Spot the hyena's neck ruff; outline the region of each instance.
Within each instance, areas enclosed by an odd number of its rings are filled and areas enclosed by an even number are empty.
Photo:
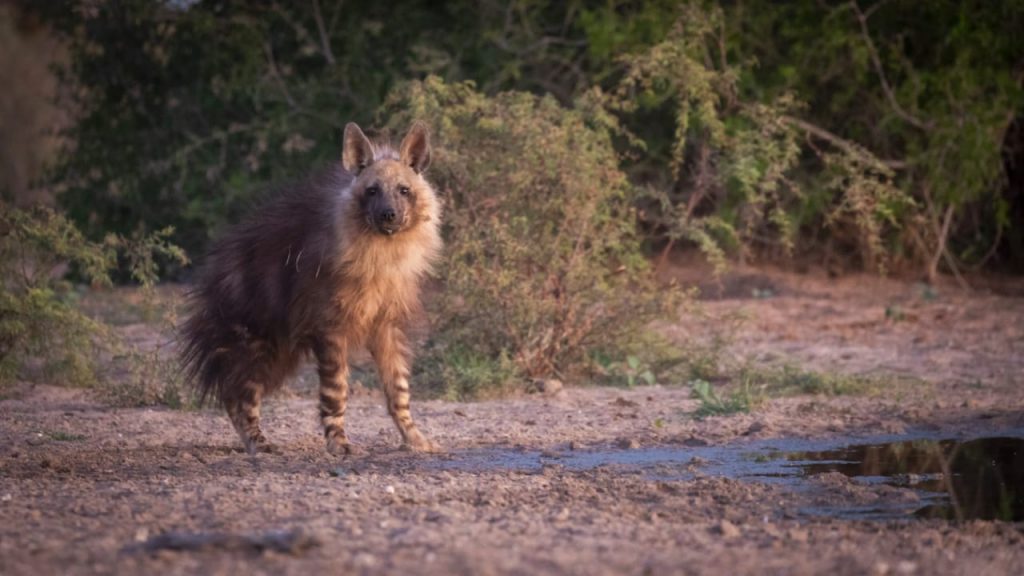
[[[215,245],[192,297],[194,309],[184,328],[186,365],[203,398],[213,396],[225,406],[235,427],[250,453],[267,443],[260,427],[261,398],[281,385],[309,350],[316,358],[320,380],[319,410],[329,451],[345,455],[353,451],[343,427],[348,394],[348,353],[355,348],[365,346],[375,358],[389,411],[407,447],[419,451],[437,450],[417,428],[410,414],[409,376],[411,356],[405,333],[406,323],[419,309],[418,284],[441,249],[439,200],[422,175],[431,158],[426,130],[417,123],[405,138],[399,152],[371,144],[354,124],[346,127],[342,167],[301,185],[266,206]]]

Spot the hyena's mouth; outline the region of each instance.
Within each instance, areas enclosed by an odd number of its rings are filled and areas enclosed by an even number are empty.
[[[401,230],[401,225],[394,223],[380,223],[376,224],[377,231],[381,234],[390,236],[395,234]]]
[[[368,215],[365,219],[366,224],[369,229],[382,235],[391,236],[402,230],[402,223],[392,221],[378,220]]]

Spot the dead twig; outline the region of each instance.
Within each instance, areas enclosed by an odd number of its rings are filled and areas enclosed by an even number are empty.
[[[327,63],[332,66],[335,64],[335,59],[331,48],[330,41],[323,18],[320,5],[319,0],[313,0],[313,11],[321,42],[321,50]]]

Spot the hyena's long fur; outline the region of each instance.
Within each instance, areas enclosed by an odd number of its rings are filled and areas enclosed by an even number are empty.
[[[227,233],[210,251],[191,297],[191,314],[183,328],[183,360],[201,398],[221,402],[250,454],[268,445],[259,425],[261,399],[281,386],[310,351],[318,364],[320,414],[328,450],[338,455],[353,452],[343,426],[349,389],[347,356],[355,347],[366,346],[376,361],[389,412],[409,449],[434,452],[437,448],[417,428],[409,412],[410,349],[405,336],[406,324],[418,309],[418,284],[441,249],[439,199],[422,174],[431,161],[427,128],[417,122],[406,136],[397,152],[386,144],[371,143],[354,123],[346,126],[341,164],[287,190]]]

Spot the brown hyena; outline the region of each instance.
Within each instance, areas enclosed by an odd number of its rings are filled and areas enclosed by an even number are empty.
[[[389,412],[409,449],[434,452],[438,448],[418,430],[410,414],[410,351],[405,332],[407,321],[419,309],[418,283],[440,251],[440,201],[423,175],[431,160],[428,131],[422,123],[413,124],[397,152],[385,144],[370,142],[356,124],[346,125],[341,164],[288,189],[221,237],[209,253],[190,298],[191,310],[183,329],[183,359],[202,400],[212,397],[223,405],[250,454],[268,445],[259,423],[261,398],[279,388],[310,351],[316,359],[320,381],[319,406],[328,451],[347,455],[353,450],[343,429],[348,391],[348,352],[365,345],[376,361]]]

